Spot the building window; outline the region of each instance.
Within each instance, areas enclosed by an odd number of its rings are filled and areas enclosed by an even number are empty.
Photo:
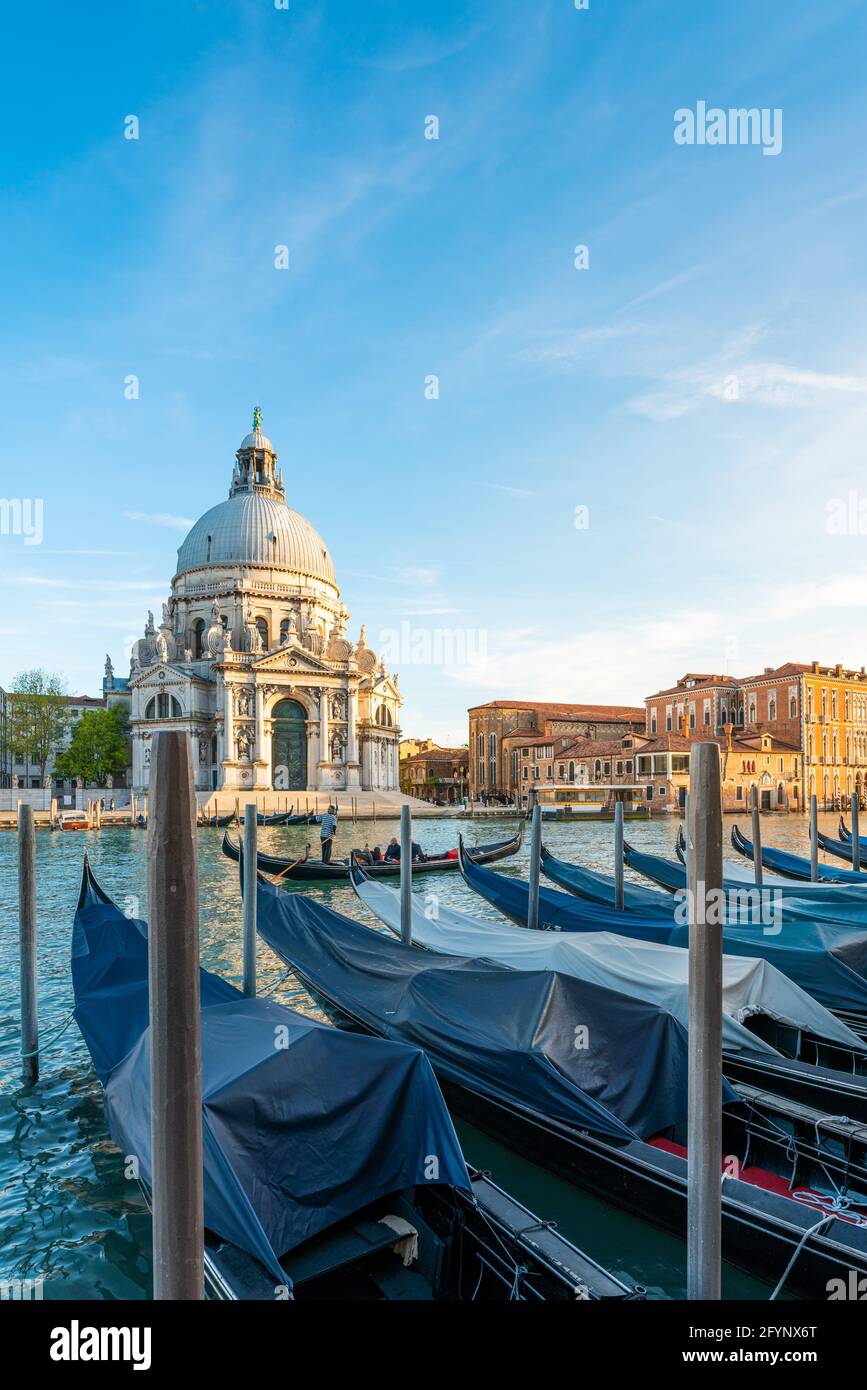
[[[478,780],[480,785],[484,785],[484,761],[481,757],[478,762]]]
[[[651,716],[650,730],[652,734],[656,734],[657,730],[657,717],[655,711]]]
[[[743,800],[743,786],[739,784],[736,788],[736,800],[741,801]]]
[[[528,769],[525,765],[522,770],[522,780],[528,780]]]
[[[768,703],[768,717],[769,721],[774,721],[776,718],[776,702],[772,697]]]
[[[565,766],[561,763],[558,767],[558,775],[560,780],[564,780],[565,776]]]
[[[166,693],[161,693],[149,701],[146,707],[144,718],[148,720],[159,719],[178,718],[182,717],[182,707],[175,697]]]
[[[480,732],[477,737],[477,750],[480,757],[482,757],[484,753],[484,735]]]
[[[617,775],[623,775],[623,762],[619,759],[616,764],[616,771]]]
[[[796,718],[796,700],[794,696],[790,696],[790,718]]]
[[[259,617],[254,621],[259,634],[263,650],[269,650],[269,641],[267,620],[263,617]]]
[[[204,648],[204,637],[206,626],[204,619],[198,619],[194,625],[193,632],[193,650],[195,659],[200,659],[205,655]]]
[[[646,799],[649,801],[653,799],[653,792],[654,790],[652,785],[648,785],[646,789]]]
[[[631,759],[626,761],[626,774],[631,776],[633,769],[633,764]]]
[[[570,761],[568,767],[568,774],[570,782],[574,782],[575,774],[575,766],[573,761]]]

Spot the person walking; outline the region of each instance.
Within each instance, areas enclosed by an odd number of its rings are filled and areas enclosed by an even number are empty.
[[[334,837],[337,829],[337,820],[335,805],[329,804],[327,811],[322,818],[320,830],[321,858],[323,863],[330,863]]]

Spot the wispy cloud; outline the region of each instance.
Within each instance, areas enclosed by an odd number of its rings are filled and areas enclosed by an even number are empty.
[[[514,486],[498,483],[481,482],[477,481],[474,485],[482,488],[500,493],[509,496],[519,498],[529,498],[536,495],[530,490]]]
[[[867,377],[850,374],[832,373],[794,367],[779,362],[754,360],[727,363],[709,362],[695,368],[668,373],[657,388],[632,398],[627,404],[628,411],[662,422],[682,417],[714,402],[723,402],[731,405],[754,404],[777,409],[809,409],[825,404],[835,397],[867,394]]]
[[[435,583],[438,578],[439,572],[435,567],[410,565],[401,567],[398,573],[398,579],[403,582],[427,587]]]

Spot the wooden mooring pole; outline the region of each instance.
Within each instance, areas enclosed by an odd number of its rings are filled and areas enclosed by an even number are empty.
[[[539,899],[540,877],[541,847],[541,806],[537,801],[532,808],[530,846],[529,891],[528,914],[527,924],[529,929],[537,929],[539,921]]]
[[[759,805],[758,800],[758,789],[754,784],[751,789],[751,813],[754,871],[755,884],[761,887],[763,880],[762,845]]]
[[[402,805],[400,815],[400,895],[401,941],[408,945],[412,943],[412,837],[411,810],[409,806]]]
[[[25,1082],[31,1084],[38,1080],[39,1070],[38,1043],[36,881],[35,842],[35,830],[33,808],[28,804],[19,801],[18,817],[19,931],[22,1075]]]
[[[255,804],[246,804],[244,817],[243,892],[243,993],[249,997],[255,997],[257,988],[256,974],[257,892],[257,813]]]
[[[689,909],[688,1170],[687,1295],[690,1300],[718,1300],[721,1295],[722,1025],[722,820],[719,746],[714,743],[694,743],[691,754],[689,811],[687,824]]]
[[[861,861],[859,831],[859,807],[857,794],[853,793],[851,797],[851,820],[853,855],[852,863],[854,871],[860,871],[861,867]]]
[[[818,867],[818,814],[817,797],[815,793],[810,797],[810,820],[809,824],[810,844],[810,878],[812,882],[817,882],[819,878]]]
[[[200,1300],[204,1298],[204,1250],[198,887],[195,829],[196,804],[190,744],[185,734],[175,730],[155,734],[151,768],[147,853],[149,921],[149,999],[150,1005],[154,1299],[161,1300]]]
[[[614,857],[615,909],[623,911],[624,903],[624,834],[623,803],[619,799],[615,804],[614,813]]]

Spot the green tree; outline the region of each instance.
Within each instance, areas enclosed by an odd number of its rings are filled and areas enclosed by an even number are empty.
[[[56,773],[58,777],[73,779],[80,777],[86,782],[105,787],[108,776],[126,769],[128,762],[127,742],[128,722],[125,712],[117,705],[110,708],[85,712],[77,722],[69,747],[57,758]]]
[[[25,763],[29,780],[31,764],[39,768],[40,780],[44,779],[48,762],[64,739],[72,721],[65,683],[60,676],[37,668],[22,673],[13,680],[9,694],[7,710],[9,739],[14,753]]]

